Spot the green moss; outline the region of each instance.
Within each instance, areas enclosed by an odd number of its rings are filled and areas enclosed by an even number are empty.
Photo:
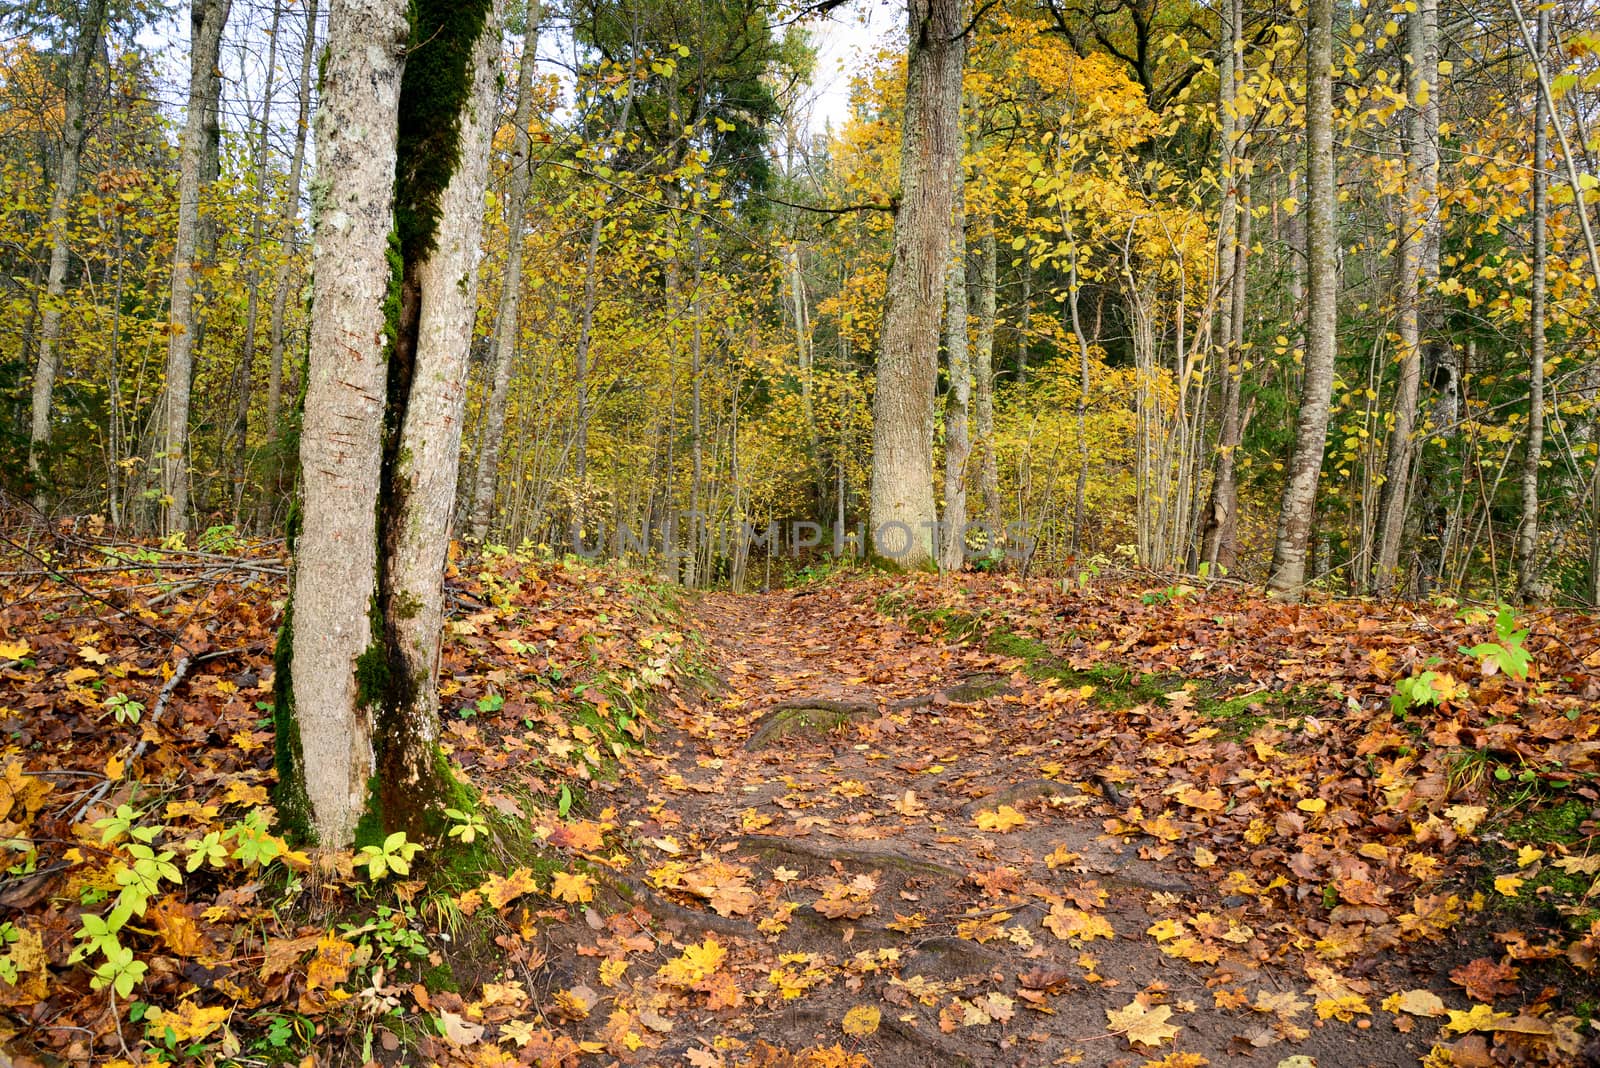
[[[474,74],[472,58],[492,8],[492,0],[413,0],[411,8],[411,34],[401,86],[396,178],[395,217],[402,255],[408,263],[424,259],[435,246],[441,198],[459,163],[462,114],[470,96]]]
[[[305,790],[303,749],[292,689],[292,668],[293,622],[292,601],[286,608],[274,651],[274,691],[273,695],[274,759],[277,776],[274,797],[280,831],[295,844],[314,844],[315,836],[311,819],[311,807]]]
[[[989,634],[985,644],[991,652],[1025,661],[1024,670],[1031,678],[1052,679],[1069,686],[1094,686],[1097,700],[1106,708],[1120,709],[1157,701],[1177,687],[1176,682],[1109,665],[1100,665],[1079,669],[1058,658],[1040,640],[1000,629]]]
[[[431,994],[436,994],[444,992],[459,993],[460,989],[452,969],[448,961],[443,961],[439,964],[429,967],[422,974],[422,983]]]
[[[1581,826],[1587,819],[1590,809],[1586,802],[1574,799],[1559,804],[1535,809],[1519,820],[1506,826],[1504,834],[1509,841],[1538,845],[1553,843],[1567,844],[1578,840]]]
[[[1247,737],[1268,721],[1269,717],[1261,708],[1271,702],[1272,695],[1264,692],[1259,692],[1219,700],[1202,694],[1196,704],[1201,714],[1222,724],[1224,733],[1237,739]]]

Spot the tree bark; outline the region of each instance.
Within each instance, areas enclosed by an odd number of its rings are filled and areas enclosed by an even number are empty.
[[[253,261],[248,269],[246,314],[242,354],[239,367],[234,430],[236,443],[233,461],[233,523],[241,524],[248,468],[249,420],[255,361],[260,289],[258,258],[262,251],[270,154],[269,135],[279,31],[283,7],[273,0],[262,105],[256,148],[256,181],[253,195],[251,235]]]
[[[399,96],[409,27],[406,0],[332,0],[316,129],[320,177],[313,187],[318,213],[312,252],[313,300],[307,387],[301,446],[303,507],[292,596],[292,691],[285,692],[280,668],[277,708],[280,785],[302,782],[308,822],[322,844],[335,848],[350,841],[362,812],[374,761],[370,714],[359,673],[383,653],[373,628],[378,584],[376,529],[389,346],[384,308],[390,291],[389,236],[392,229]],[[297,799],[280,795],[280,810]]]
[[[942,570],[959,571],[963,566],[966,548],[964,535],[967,522],[967,474],[972,448],[970,433],[971,373],[968,345],[968,313],[964,177],[959,162],[954,171],[952,255],[946,272],[945,347],[949,385],[945,400],[944,424],[945,428],[944,510],[939,561]]]
[[[1548,153],[1547,116],[1543,94],[1536,93],[1532,170],[1532,274],[1530,284],[1530,373],[1528,427],[1521,479],[1522,512],[1516,547],[1517,596],[1526,603],[1543,599],[1542,578],[1537,551],[1539,535],[1539,477],[1543,448],[1546,339],[1548,184]],[[1542,58],[1548,43],[1549,13],[1542,6],[1537,13],[1536,48]]]
[[[998,467],[994,436],[994,380],[993,353],[996,318],[996,278],[997,256],[994,216],[991,210],[985,214],[978,252],[978,321],[973,356],[975,387],[976,438],[980,450],[979,479],[985,519],[990,531],[988,550],[995,550],[1004,526],[999,488]]]
[[[1329,421],[1337,341],[1337,231],[1335,223],[1336,180],[1333,150],[1333,0],[1309,0],[1307,58],[1307,238],[1309,283],[1305,363],[1293,451],[1281,505],[1268,588],[1274,596],[1297,601],[1303,593],[1308,546]]]
[[[438,674],[443,626],[443,585],[458,478],[469,354],[477,307],[477,285],[490,143],[496,119],[501,13],[496,1],[468,55],[471,90],[462,105],[453,172],[439,202],[434,245],[407,275],[417,280],[419,305],[408,391],[399,397],[391,387],[388,406],[399,433],[388,447],[380,505],[382,536],[381,600],[388,660],[389,689],[377,717],[375,744],[379,812],[385,831],[405,830],[413,841],[432,830],[452,781],[438,746]],[[421,84],[418,98],[435,90]],[[402,107],[410,102],[409,92],[402,92]],[[421,26],[412,35],[428,39]]]
[[[1242,398],[1242,386],[1245,367],[1244,342],[1244,322],[1248,291],[1247,270],[1251,240],[1250,179],[1247,175],[1239,178],[1239,209],[1236,214],[1237,239],[1233,242],[1234,264],[1226,297],[1231,305],[1229,317],[1230,336],[1225,339],[1222,396],[1214,480],[1202,530],[1202,560],[1215,568],[1231,569],[1236,565],[1238,512],[1237,453],[1242,443],[1246,420]]]
[[[270,347],[266,404],[266,453],[269,470],[261,511],[262,523],[266,522],[267,510],[275,494],[283,489],[283,458],[280,454],[282,438],[282,403],[286,313],[294,263],[292,253],[298,220],[298,209],[308,129],[316,39],[318,0],[307,0],[304,43],[301,59],[297,121],[279,241],[280,261],[274,282],[274,293],[269,325]]]
[[[1238,133],[1236,68],[1240,38],[1240,7],[1236,0],[1223,0],[1223,23],[1219,53],[1219,96],[1222,194],[1220,209],[1215,283],[1211,295],[1217,307],[1217,347],[1222,367],[1222,408],[1211,492],[1202,527],[1201,560],[1211,568],[1233,566],[1232,534],[1236,527],[1237,497],[1235,457],[1240,441],[1240,400],[1243,366],[1239,342],[1243,309],[1242,244],[1240,240],[1240,182],[1248,180],[1240,174]]]
[[[69,237],[71,211],[76,199],[82,149],[84,144],[90,76],[95,57],[100,53],[107,17],[108,0],[88,0],[79,26],[67,82],[60,167],[46,223],[50,246],[50,257],[40,329],[40,342],[33,385],[27,473],[36,484],[36,503],[43,504],[45,469],[44,453],[50,440],[50,417],[54,387],[60,368],[59,342],[70,250]]]
[[[515,131],[511,162],[511,183],[506,210],[507,226],[507,258],[488,359],[491,388],[486,408],[483,444],[478,456],[467,531],[468,539],[481,544],[488,534],[494,510],[499,461],[504,438],[507,405],[518,336],[525,216],[531,181],[531,144],[528,128],[531,123],[539,21],[542,11],[538,0],[530,5],[519,70],[514,118]]]
[[[179,205],[171,279],[168,346],[159,425],[160,491],[160,532],[166,536],[186,529],[188,508],[188,424],[198,325],[195,295],[199,289],[196,270],[201,228],[199,205],[206,174],[208,127],[213,124],[220,81],[218,66],[221,38],[231,7],[231,0],[195,0],[191,10],[191,71],[185,123],[181,136],[178,188]]]
[[[1405,194],[1399,229],[1400,252],[1397,307],[1400,370],[1386,451],[1385,473],[1379,496],[1377,556],[1371,579],[1371,592],[1382,595],[1392,592],[1397,576],[1415,457],[1416,416],[1421,382],[1422,304],[1430,257],[1437,274],[1437,241],[1436,237],[1438,161],[1436,84],[1437,80],[1437,0],[1418,0],[1415,11],[1407,16],[1407,49],[1410,55],[1409,68]]]
[[[906,102],[900,156],[901,198],[895,220],[892,261],[889,269],[875,390],[870,518],[875,552],[904,568],[919,569],[934,564],[936,519],[932,470],[932,453],[942,286],[949,256],[954,174],[962,153],[960,110],[965,45],[962,0],[908,0],[908,53]]]

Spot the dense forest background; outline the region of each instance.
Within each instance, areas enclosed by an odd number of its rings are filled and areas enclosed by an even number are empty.
[[[1332,5],[1332,257],[1308,253],[1307,42],[1317,4],[1170,0],[1000,1],[970,8],[960,114],[962,146],[939,372],[935,461],[941,508],[979,524],[947,565],[1009,563],[1077,575],[1116,563],[1265,579],[1300,423],[1325,419],[1327,443],[1310,508],[1307,577],[1334,589],[1595,600],[1600,488],[1595,224],[1600,78],[1595,10],[1582,1]],[[848,5],[786,6],[755,0],[569,0],[509,12],[490,174],[455,530],[460,536],[645,560],[691,585],[763,583],[848,550],[868,519],[874,391],[900,181],[907,45],[893,40],[852,75],[849,119],[821,129],[812,117],[818,19],[854,20]],[[41,508],[213,546],[282,533],[291,515],[308,340],[311,224],[320,176],[308,133],[318,107],[317,0],[198,0],[191,9],[124,0],[8,4],[0,78],[0,486]],[[1336,292],[1335,363],[1327,412],[1305,410],[1308,293],[1321,279]]]

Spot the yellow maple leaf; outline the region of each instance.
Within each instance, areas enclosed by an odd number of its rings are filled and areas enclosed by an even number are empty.
[[[1452,821],[1457,831],[1462,834],[1471,834],[1487,815],[1488,811],[1487,806],[1459,805],[1451,805],[1444,810],[1444,816]]]
[[[1108,1030],[1114,1034],[1121,1034],[1131,1043],[1137,1045],[1158,1046],[1175,1037],[1182,1028],[1167,1023],[1173,1012],[1169,1006],[1157,1006],[1152,1008],[1136,1000],[1123,1008],[1104,1010],[1108,1020]]]
[[[1512,1019],[1512,1013],[1496,1013],[1491,1006],[1484,1004],[1474,1004],[1469,1011],[1448,1010],[1449,1018],[1443,1029],[1445,1032],[1464,1033],[1475,1031],[1492,1031],[1500,1022]]]
[[[201,1008],[192,1001],[184,1001],[176,1009],[153,1014],[155,1023],[162,1032],[171,1028],[177,1042],[186,1042],[205,1038],[222,1026],[229,1014],[229,1008],[222,1006]]]
[[[858,1005],[846,1013],[841,1024],[842,1031],[849,1036],[860,1038],[872,1035],[876,1032],[881,1021],[881,1012],[879,1008],[869,1005]]]
[[[1088,942],[1098,938],[1111,939],[1115,937],[1113,928],[1107,920],[1102,916],[1058,904],[1053,906],[1050,914],[1044,919],[1043,924],[1061,940],[1076,940]]]
[[[1325,1020],[1335,1018],[1343,1022],[1349,1022],[1359,1015],[1370,1015],[1370,1008],[1364,998],[1356,994],[1348,994],[1338,997],[1319,999],[1314,1006],[1319,1019]]]
[[[550,896],[557,900],[573,904],[591,902],[594,897],[593,880],[588,874],[580,873],[557,872],[553,875]]]
[[[1447,1010],[1441,998],[1431,991],[1424,989],[1414,989],[1396,993],[1385,999],[1381,1006],[1384,1011],[1395,1014],[1404,1013],[1415,1016],[1436,1017],[1445,1015]]]
[[[995,810],[982,810],[975,815],[973,822],[982,830],[997,833],[1004,833],[1027,824],[1027,818],[1011,806],[1001,805]]]
[[[537,884],[529,868],[524,867],[516,869],[504,878],[491,873],[479,889],[485,901],[497,911],[503,909],[512,901],[519,897],[537,891]]]
[[[236,780],[230,783],[224,794],[223,803],[239,803],[250,806],[261,806],[269,803],[269,794],[265,787]]]
[[[663,965],[656,974],[666,983],[688,988],[704,981],[720,969],[727,956],[727,949],[709,935],[704,942],[687,946],[682,954]]]
[[[0,660],[19,660],[28,656],[30,651],[30,644],[25,639],[14,642],[0,643]]]
[[[627,959],[613,958],[608,958],[599,965],[599,977],[602,984],[609,988],[615,988],[629,966]]]
[[[1515,897],[1526,880],[1515,875],[1503,875],[1495,878],[1494,883],[1497,893],[1509,897]]]

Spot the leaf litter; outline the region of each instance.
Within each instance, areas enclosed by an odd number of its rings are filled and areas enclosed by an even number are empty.
[[[455,576],[442,690],[448,751],[494,811],[529,823],[543,857],[444,890],[388,871],[381,907],[353,923],[351,903],[373,894],[365,859],[299,853],[271,830],[271,645],[282,585],[260,569],[207,575],[150,608],[138,564],[95,574],[96,592],[127,614],[68,597],[9,596],[0,614],[0,819],[8,929],[0,991],[7,1044],[77,1063],[131,1063],[160,1049],[219,1061],[303,1057],[312,1039],[325,1063],[817,1065],[1087,1065],[1573,1063],[1593,1054],[1594,972],[1600,961],[1595,828],[1600,626],[1579,614],[1526,619],[1528,671],[1506,670],[1492,614],[1346,601],[1287,607],[1228,589],[1151,599],[1125,587],[1008,579],[853,578],[788,593],[704,596],[686,604],[642,578],[507,555]],[[776,708],[850,709],[764,748],[746,745]],[[131,885],[144,910],[97,942]],[[1424,703],[1399,707],[1396,688],[1428,673]],[[183,659],[189,664],[158,721],[151,710]]]

